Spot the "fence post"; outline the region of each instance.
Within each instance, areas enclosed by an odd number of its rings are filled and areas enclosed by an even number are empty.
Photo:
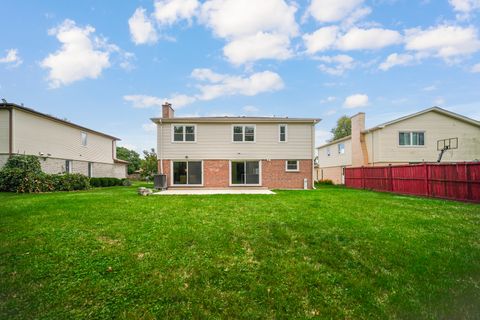
[[[365,189],[365,179],[364,172],[364,168],[362,165],[361,170],[361,177],[362,185],[362,189]]]
[[[425,195],[428,196],[430,195],[429,189],[429,185],[428,168],[428,164],[424,163],[423,165],[424,169],[424,179]]]
[[[392,166],[393,165],[389,164],[388,169],[388,180],[390,191],[394,192],[393,191],[393,179],[392,170]]]

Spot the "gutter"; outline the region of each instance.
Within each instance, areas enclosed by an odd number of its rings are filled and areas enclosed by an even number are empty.
[[[9,111],[9,157],[11,157],[13,153],[13,112],[12,108],[8,108],[7,110]]]
[[[311,133],[311,143],[312,161],[311,165],[312,167],[312,174],[311,179],[312,189],[316,190],[315,185],[315,177],[314,179],[315,173],[315,164],[314,166],[315,158],[315,127],[316,123],[315,122],[312,126]]]

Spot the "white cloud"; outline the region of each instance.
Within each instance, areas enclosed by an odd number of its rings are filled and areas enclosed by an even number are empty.
[[[379,69],[386,71],[390,69],[395,66],[407,65],[415,61],[415,56],[414,56],[410,54],[404,54],[392,53],[394,54],[390,54],[384,62],[380,64]]]
[[[321,100],[320,101],[321,104],[329,103],[335,101],[336,101],[337,98],[333,96],[330,96],[326,98]]]
[[[198,80],[211,82],[207,84],[201,84],[197,86],[200,89],[201,93],[196,97],[201,100],[211,100],[221,96],[240,95],[252,96],[264,92],[276,91],[282,89],[284,85],[283,81],[278,74],[270,71],[266,71],[255,73],[247,77],[235,76],[215,73],[208,69],[194,69],[191,76],[198,79]],[[200,73],[203,77],[198,77]],[[203,76],[208,73],[208,77]]]
[[[343,103],[344,108],[350,109],[367,106],[369,103],[369,97],[365,94],[355,94],[350,96],[349,96],[345,99],[344,104]]]
[[[0,63],[8,64],[9,66],[14,67],[19,66],[23,62],[21,58],[19,57],[17,49],[8,49],[10,50],[6,50],[6,54],[4,57],[0,57]]]
[[[151,122],[149,123],[147,123],[142,125],[142,129],[147,132],[156,132],[157,126],[155,123]]]
[[[437,87],[434,85],[429,86],[425,87],[421,90],[424,91],[428,92],[437,90]]]
[[[263,59],[272,59],[283,60],[292,56],[290,45],[290,38],[297,35],[299,29],[295,19],[296,6],[283,0],[264,0],[260,1],[250,0],[208,0],[202,6],[199,21],[211,29],[215,35],[228,41],[223,51],[226,58],[234,64],[241,64]]]
[[[76,25],[74,21],[67,19],[56,28],[49,30],[49,34],[55,36],[60,41],[62,45],[60,49],[46,57],[40,64],[42,68],[49,69],[48,79],[51,87],[56,88],[61,86],[70,84],[76,81],[88,78],[96,79],[100,76],[103,70],[111,66],[110,55],[115,52],[120,55],[120,63],[124,66],[128,66],[128,61],[132,59],[133,54],[122,51],[118,46],[108,43],[106,39],[97,36],[93,36],[95,29],[88,25],[83,28]]]
[[[209,69],[194,69],[190,76],[201,83],[195,86],[200,90],[200,93],[195,95],[188,95],[176,93],[171,95],[170,98],[160,98],[155,96],[143,95],[127,95],[123,96],[124,101],[131,102],[134,108],[142,108],[159,107],[166,101],[170,102],[176,109],[192,103],[198,100],[212,100],[224,96],[240,95],[253,96],[265,92],[270,92],[279,90],[283,88],[284,84],[280,76],[276,73],[269,71],[255,73],[247,77],[229,75],[216,73]]]
[[[480,10],[480,0],[449,0],[450,5],[453,7],[454,11],[458,12],[457,18],[462,20],[467,19],[469,18],[471,13],[476,10]]]
[[[177,108],[180,108],[196,101],[197,98],[182,94],[174,94],[169,98],[161,98],[153,96],[139,94],[137,95],[126,95],[122,98],[127,102],[131,102],[134,108],[142,108],[161,107],[164,102],[167,101],[173,105]]]
[[[334,26],[327,26],[329,27],[324,27],[317,30],[313,33],[303,35],[302,39],[303,38],[308,54],[313,54],[317,52],[322,51],[329,49],[333,46],[337,39],[338,27]]]
[[[158,39],[157,33],[153,24],[151,20],[145,14],[146,10],[144,8],[138,7],[132,16],[128,21],[130,31],[131,35],[132,41],[136,44],[156,43]]]
[[[171,25],[180,20],[186,20],[190,21],[193,16],[196,15],[199,8],[199,2],[196,0],[159,0],[154,3],[155,9],[154,14],[153,14],[157,21],[161,25]]]
[[[434,105],[437,106],[441,106],[445,105],[446,102],[444,98],[442,97],[437,97],[434,101]]]
[[[480,63],[479,63],[477,64],[476,64],[472,67],[471,72],[476,73],[480,73]]]
[[[201,21],[211,28],[217,36],[224,38],[233,38],[255,34],[260,31],[294,35],[298,34],[298,26],[295,20],[295,13],[298,9],[293,5],[289,5],[283,0],[264,0],[260,1],[252,0],[208,0],[202,5]]]
[[[401,43],[402,37],[399,32],[393,30],[378,28],[364,29],[356,28],[352,28],[345,34],[338,39],[337,46],[340,50],[345,50],[343,51],[351,50],[374,49],[380,49],[392,45],[396,44]]]
[[[228,43],[223,49],[224,54],[230,62],[237,65],[262,59],[271,59],[284,60],[289,58],[293,55],[290,49],[290,40],[287,35],[258,32],[257,34],[236,39]]]
[[[332,75],[337,75],[337,76],[341,75],[346,71],[352,69],[354,66],[354,59],[347,55],[338,55],[334,56],[322,56],[314,58],[325,63],[318,66],[321,71],[322,71]]]
[[[126,95],[122,98],[126,101],[132,103],[134,108],[145,108],[156,107],[154,106],[160,107],[163,103],[165,100],[159,98],[154,96],[142,95]]]
[[[307,12],[320,22],[334,22],[342,20],[350,14],[363,3],[363,0],[312,0]]]
[[[315,141],[317,146],[321,145],[325,143],[330,139],[332,138],[332,134],[331,132],[319,129],[318,128],[315,132]]]
[[[450,62],[459,57],[472,54],[480,50],[480,41],[478,38],[477,31],[473,26],[467,27],[448,25],[439,25],[441,26],[432,27],[426,30],[419,29],[419,28],[406,30],[406,49],[423,53],[428,55],[432,55],[443,59]]]
[[[247,105],[242,108],[244,112],[249,113],[255,113],[259,112],[259,109],[257,107],[249,105]]]

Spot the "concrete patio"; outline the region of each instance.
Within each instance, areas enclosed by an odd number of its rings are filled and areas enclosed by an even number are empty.
[[[169,189],[162,191],[153,193],[153,195],[205,195],[228,194],[243,194],[264,195],[274,195],[275,193],[270,190],[266,189]]]

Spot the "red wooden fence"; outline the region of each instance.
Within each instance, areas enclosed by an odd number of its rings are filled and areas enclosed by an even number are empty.
[[[417,195],[440,198],[463,201],[480,202],[480,163],[476,162],[475,163],[437,164],[426,164],[390,166],[345,168],[345,185],[348,187],[381,191],[412,195]]]

